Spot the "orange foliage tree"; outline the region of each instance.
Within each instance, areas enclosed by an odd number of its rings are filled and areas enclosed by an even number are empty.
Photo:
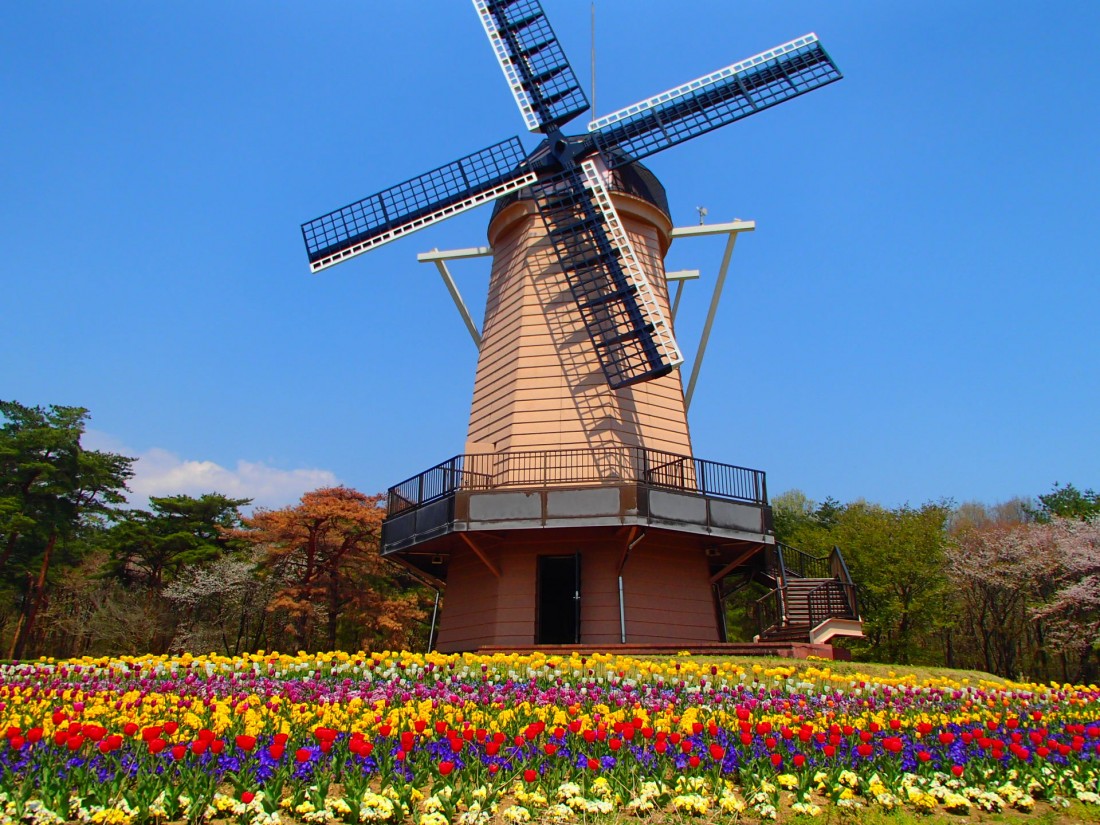
[[[323,645],[330,649],[401,649],[413,647],[422,630],[429,594],[401,568],[379,555],[380,526],[384,515],[381,495],[370,496],[342,486],[307,492],[296,505],[274,510],[259,510],[244,522],[244,529],[229,532],[263,551],[260,568],[283,583],[267,606],[268,613],[286,617],[286,642],[308,650]]]

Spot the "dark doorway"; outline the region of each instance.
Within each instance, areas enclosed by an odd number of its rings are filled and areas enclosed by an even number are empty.
[[[537,644],[570,644],[579,642],[580,581],[579,554],[565,556],[540,556],[538,560],[538,612]]]

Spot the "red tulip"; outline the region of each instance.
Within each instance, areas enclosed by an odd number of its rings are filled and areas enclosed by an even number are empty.
[[[253,801],[255,797],[255,793],[250,791],[243,791],[240,796],[240,800],[247,805]]]
[[[450,761],[441,761],[438,767],[439,773],[443,776],[447,776],[454,770],[455,764]]]
[[[961,777],[964,772],[964,766],[955,764],[951,768],[951,773],[956,777]]]
[[[806,761],[806,758],[803,754],[799,753],[793,756],[792,759],[794,766],[799,769],[803,767]]]
[[[688,763],[691,768],[697,768],[699,765],[701,760],[698,756],[693,754],[689,759]]]
[[[523,774],[524,781],[531,783],[535,782],[538,777],[537,771],[530,769],[526,769]]]
[[[709,746],[709,752],[712,759],[719,761],[723,759],[725,755],[725,748],[715,742]]]
[[[101,726],[93,724],[86,724],[81,729],[82,734],[88,739],[98,742],[106,735],[106,729]]]
[[[250,751],[256,746],[256,737],[248,735],[237,735],[235,739],[236,746],[240,749],[246,751]]]
[[[164,739],[155,738],[148,742],[148,750],[153,754],[157,754],[164,750],[167,744]]]
[[[782,755],[778,753],[772,753],[770,759],[771,763],[774,768],[778,769],[782,764]]]
[[[176,761],[182,760],[185,756],[188,750],[187,745],[178,744],[173,747],[171,751],[172,758]]]
[[[305,748],[298,748],[295,753],[295,758],[298,763],[308,762],[311,757],[311,752]]]

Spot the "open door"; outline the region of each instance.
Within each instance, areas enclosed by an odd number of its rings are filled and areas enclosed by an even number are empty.
[[[536,644],[571,644],[580,642],[580,553],[566,556],[542,556],[538,557],[537,614]]]

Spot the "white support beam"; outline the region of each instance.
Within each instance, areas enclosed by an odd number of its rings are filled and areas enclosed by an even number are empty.
[[[666,272],[666,282],[676,282],[677,286],[673,302],[670,311],[670,318],[674,323],[680,300],[686,281],[697,279],[701,276],[699,270],[680,270],[672,272]]]
[[[435,264],[461,317],[471,336],[476,348],[480,350],[482,338],[475,322],[472,317],[446,264],[448,260],[464,259],[491,256],[493,250],[487,246],[454,250],[441,251],[437,249],[432,251],[418,254],[417,258],[418,262]]]
[[[728,223],[677,228],[672,231],[672,237],[696,237],[708,235],[726,234],[728,238],[715,286],[689,380],[685,393],[685,412],[689,412],[692,399],[701,369],[717,309],[723,289],[731,258],[738,234],[742,232],[755,230],[755,221],[747,221],[735,220]]]
[[[452,250],[435,250],[428,252],[418,254],[417,259],[420,262],[429,262],[455,260],[460,259],[491,256],[493,252],[490,247],[475,247],[471,248]]]
[[[720,224],[705,224],[674,228],[670,235],[675,238],[735,233],[746,231],[754,231],[756,227],[755,221],[747,221],[736,219],[734,221]]]

